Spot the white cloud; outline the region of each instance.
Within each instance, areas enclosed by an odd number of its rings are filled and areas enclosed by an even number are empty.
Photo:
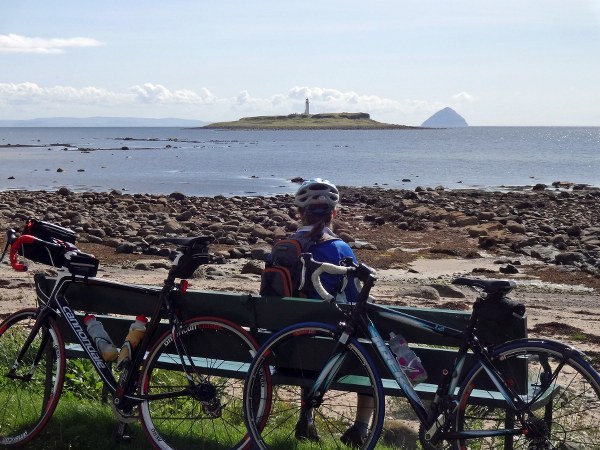
[[[191,90],[183,89],[173,91],[159,84],[146,83],[142,85],[137,85],[130,88],[130,92],[132,93],[136,100],[146,103],[165,104],[169,103],[178,104],[201,104],[214,102],[217,97],[204,87],[198,94]]]
[[[0,83],[0,104],[19,104],[47,102],[67,104],[110,105],[143,104],[203,104],[210,103],[216,100],[216,96],[206,89],[201,89],[199,93],[189,90],[178,90],[172,91],[161,85],[148,83],[131,87],[128,92],[115,92],[103,88],[91,87],[76,88],[65,86],[41,87],[35,83],[28,82],[17,84]]]
[[[173,90],[161,84],[146,83],[133,86],[123,91],[114,91],[98,87],[87,87],[79,88],[67,86],[44,87],[32,82],[25,82],[20,84],[0,83],[0,117],[13,118],[18,106],[20,116],[36,117],[53,114],[58,110],[63,114],[76,116],[110,114],[118,110],[120,115],[138,115],[159,117],[167,114],[174,117],[193,117],[216,121],[231,120],[241,117],[259,115],[283,115],[303,112],[305,99],[309,97],[311,113],[340,112],[367,112],[376,120],[394,123],[417,123],[421,116],[426,116],[444,107],[445,103],[414,99],[394,99],[329,88],[295,86],[286,93],[278,93],[265,97],[253,97],[248,90],[242,90],[236,96],[219,97],[206,88],[198,90],[183,89]]]
[[[361,94],[351,91],[343,92],[337,89],[314,87],[297,87],[291,89],[289,93],[289,97],[294,100],[301,100],[303,103],[306,97],[315,108],[311,107],[311,111],[328,112],[338,111],[355,112],[368,112],[372,114],[389,113],[398,113],[403,114],[421,111],[426,112],[439,110],[442,104],[439,102],[431,102],[423,100],[411,99],[403,99],[399,100],[380,97],[375,95]]]
[[[244,90],[240,92],[236,98],[237,103],[241,105],[242,105],[251,101],[250,94],[245,90]]]
[[[462,92],[452,95],[452,98],[458,102],[466,102],[470,103],[474,102],[478,99],[467,92],[463,91]]]
[[[28,104],[34,105],[42,102],[69,104],[117,104],[122,102],[123,95],[100,88],[92,87],[77,88],[62,86],[57,86],[45,88],[38,86],[36,83],[26,82],[25,83],[13,84],[0,83],[0,104],[19,104],[23,105]]]
[[[0,35],[0,53],[24,53],[53,54],[64,53],[64,48],[81,47],[93,47],[102,45],[101,42],[91,38],[80,37],[68,38],[49,38],[30,37],[13,34]]]

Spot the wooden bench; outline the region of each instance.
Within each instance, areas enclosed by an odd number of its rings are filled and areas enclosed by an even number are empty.
[[[292,298],[262,297],[248,294],[190,290],[186,294],[175,293],[175,302],[183,319],[199,316],[215,316],[227,319],[249,329],[259,343],[264,342],[273,332],[295,323],[305,321],[319,321],[337,325],[344,317],[330,305],[319,300]],[[127,285],[100,279],[92,279],[87,284],[79,283],[71,285],[66,293],[72,309],[82,315],[86,312],[95,313],[117,345],[121,343],[134,316],[142,314],[150,317],[158,301],[159,287]],[[421,360],[428,373],[427,382],[417,385],[417,389],[423,398],[432,398],[442,370],[454,362],[456,342],[435,334],[413,328],[398,329],[398,325],[383,317],[373,317],[375,324],[385,340],[391,331],[401,333],[408,341]],[[393,308],[430,321],[461,330],[465,327],[470,316],[470,312],[442,309],[401,307]],[[495,343],[527,336],[526,318],[513,318],[509,326],[499,326],[493,322],[482,324],[479,338],[486,342]],[[82,352],[70,330],[63,328],[63,337],[68,347],[67,357],[79,357]],[[398,396],[402,394],[396,382],[390,379],[383,379],[385,395]],[[211,351],[211,355],[227,361],[227,349],[222,347]],[[482,393],[481,398],[483,403],[492,404],[499,400],[493,395]],[[230,372],[223,366],[221,376],[240,376],[240,372]],[[379,364],[380,374],[387,374],[387,370],[383,369],[378,357],[373,359]],[[47,290],[43,281],[38,284],[40,289]],[[52,279],[45,279],[46,283],[52,284]],[[288,377],[285,382],[295,382]]]

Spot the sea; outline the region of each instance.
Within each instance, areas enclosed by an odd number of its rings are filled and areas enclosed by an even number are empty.
[[[65,186],[75,192],[119,190],[124,193],[168,194],[176,192],[194,196],[268,196],[292,192],[298,187],[291,179],[321,177],[340,185],[411,189],[443,186],[447,189],[515,190],[561,181],[600,187],[600,127],[473,127],[445,129],[353,130],[217,130],[198,128],[154,128],[150,127],[88,128],[83,127],[61,128],[0,128],[0,190],[53,191]]]

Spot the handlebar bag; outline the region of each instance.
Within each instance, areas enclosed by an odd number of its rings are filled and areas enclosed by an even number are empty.
[[[76,242],[76,233],[70,229],[47,222],[31,218],[27,219],[27,220],[22,234],[26,234],[34,236],[42,240],[51,242],[56,240],[73,244]]]
[[[62,267],[65,262],[65,250],[62,246],[48,242],[36,241],[29,244],[23,244],[20,249],[19,253],[26,259],[39,263],[56,267]]]
[[[62,267],[65,262],[65,253],[66,249],[61,243],[74,244],[76,240],[76,233],[70,229],[47,222],[38,220],[30,217],[26,222],[21,235],[29,235],[41,240],[26,244],[23,244],[18,252],[25,258],[35,262],[56,267]]]

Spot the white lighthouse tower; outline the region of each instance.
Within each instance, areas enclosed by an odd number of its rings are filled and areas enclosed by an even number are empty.
[[[305,102],[305,108],[304,115],[308,115],[310,114],[309,111],[309,99],[307,98]]]

